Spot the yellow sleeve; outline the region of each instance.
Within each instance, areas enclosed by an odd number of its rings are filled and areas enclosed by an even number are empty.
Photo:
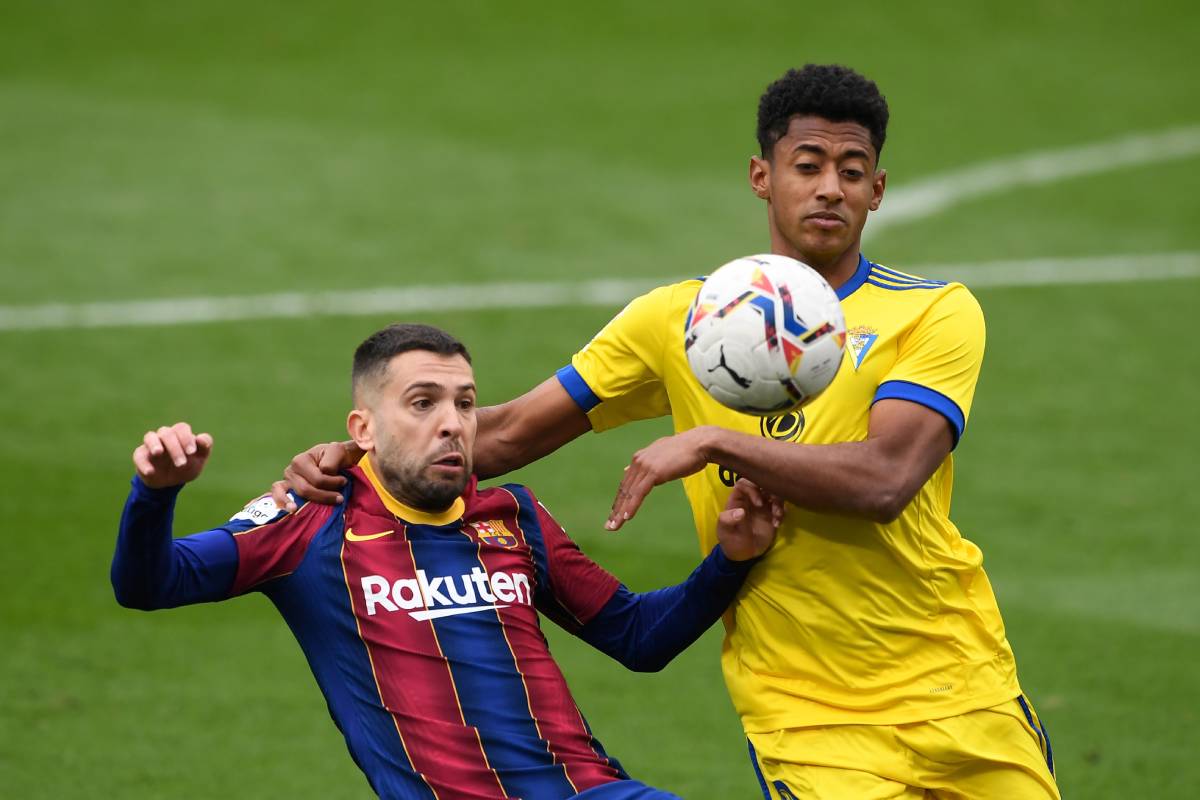
[[[981,366],[985,347],[985,325],[982,310],[973,295],[962,284],[955,284],[932,304],[900,343],[897,361],[878,386],[873,402],[885,399],[903,399],[924,405],[944,415],[953,427],[956,446],[965,428]]]
[[[670,340],[671,301],[675,287],[666,285],[633,300],[556,374],[560,382],[576,402],[588,415],[594,430],[601,431],[635,420],[659,417],[670,413],[669,401],[662,381],[665,348]],[[678,338],[681,348],[683,334],[681,326]]]

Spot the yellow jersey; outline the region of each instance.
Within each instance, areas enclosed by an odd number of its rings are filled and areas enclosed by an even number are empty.
[[[846,723],[900,724],[946,717],[1001,704],[1020,695],[1014,659],[978,547],[963,537],[949,518],[954,460],[949,455],[894,522],[887,523],[814,512],[789,505],[774,546],[752,572],[726,617],[722,664],[727,687],[748,733]],[[865,440],[872,404],[893,397],[924,405],[947,417],[956,443],[964,430],[983,356],[985,332],[982,310],[966,287],[905,274],[861,259],[855,275],[838,290],[847,323],[847,344],[839,372],[828,389],[800,411],[765,419],[734,412],[713,400],[690,372],[683,346],[686,314],[702,282],[697,279],[660,287],[632,301],[557,374],[598,432],[634,420],[671,414],[676,432],[702,425],[717,425],[747,434],[816,445]],[[703,552],[716,544],[715,525],[736,477],[716,464],[683,480]]]

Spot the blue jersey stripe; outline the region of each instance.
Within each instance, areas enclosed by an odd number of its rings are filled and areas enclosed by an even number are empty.
[[[765,800],[772,800],[765,778],[758,763],[756,751],[751,741],[747,740],[747,744],[749,749],[749,755],[755,774],[757,778]]]
[[[556,376],[560,383],[576,403],[585,413],[590,411],[601,402],[600,398],[594,393],[572,364],[568,364],[558,370]]]
[[[558,601],[554,588],[550,582],[548,555],[537,512],[537,503],[526,487],[516,484],[506,484],[501,487],[509,493],[517,502],[519,510],[518,521],[526,542],[530,546],[537,575],[537,601],[539,609],[545,614],[550,607],[556,608],[561,616],[574,619]],[[608,755],[600,742],[593,733],[585,717],[579,712],[581,721],[589,737],[591,749],[615,769],[622,778],[629,777],[617,759]]]
[[[327,701],[329,711],[346,740],[352,758],[366,776],[373,790],[380,796],[400,800],[437,800],[434,792],[412,766],[394,717],[384,706],[367,647],[359,634],[341,557],[343,521],[340,511],[316,534],[300,566],[287,579],[274,583],[266,592],[292,630]],[[314,613],[314,604],[319,604],[320,613]]]
[[[955,448],[965,429],[965,416],[959,406],[952,399],[929,387],[903,380],[886,381],[877,388],[872,404],[885,399],[902,399],[923,405],[943,415],[950,423],[953,429],[954,439],[953,446]]]
[[[878,277],[899,282],[918,283],[925,283],[942,285],[946,285],[945,281],[923,278],[896,271],[878,264],[872,264],[872,270]]]
[[[476,728],[489,763],[498,776],[507,794],[513,797],[567,797],[575,792],[564,771],[547,748],[530,711],[526,689],[504,632],[498,609],[488,609],[473,613],[436,618],[432,621],[439,645],[448,664],[465,723]],[[476,569],[486,569],[479,554],[479,546],[463,547],[459,542],[445,542],[445,537],[456,535],[468,538],[465,533],[451,533],[441,528],[442,540],[413,541],[413,552],[417,567],[430,575],[465,576]]]
[[[943,288],[945,284],[932,283],[912,284],[898,284],[886,283],[872,275],[867,279],[867,283],[878,287],[895,291],[900,291],[916,289],[936,289]]]

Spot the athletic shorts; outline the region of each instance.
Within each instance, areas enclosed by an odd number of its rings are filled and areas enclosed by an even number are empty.
[[[844,725],[791,729],[750,735],[750,753],[765,800],[947,800],[954,799],[973,800],[1061,800],[1055,781],[1053,755],[1046,729],[1028,701],[1022,696],[1001,705],[943,719],[900,725]]]

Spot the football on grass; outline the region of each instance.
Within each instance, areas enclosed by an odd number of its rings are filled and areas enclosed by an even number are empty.
[[[831,383],[840,365],[846,336],[845,322],[836,293],[819,273],[797,260],[777,255],[758,255],[741,258],[721,266],[705,280],[687,315],[684,346],[690,368],[701,385],[720,403],[739,412],[763,416],[785,413],[808,403]]]

